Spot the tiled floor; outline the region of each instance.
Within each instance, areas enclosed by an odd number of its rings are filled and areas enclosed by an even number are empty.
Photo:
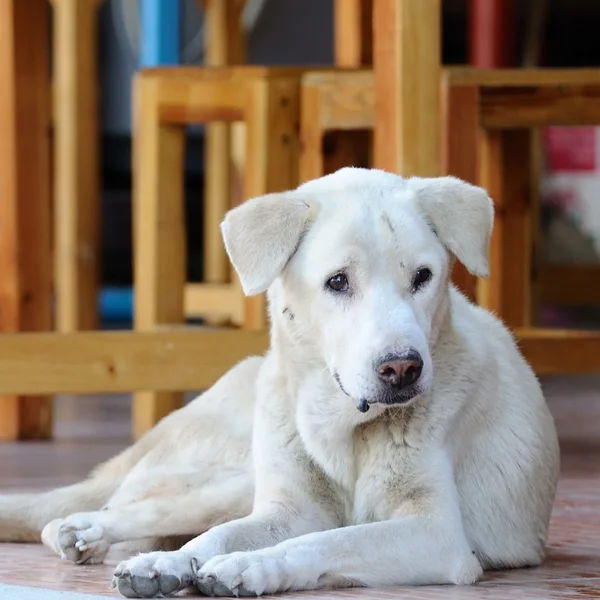
[[[562,446],[562,475],[551,525],[548,558],[541,568],[487,574],[483,582],[469,588],[441,587],[377,590],[355,590],[302,595],[306,598],[356,597],[389,600],[400,598],[411,600],[440,598],[457,599],[600,598],[600,376],[596,377],[558,378],[544,381],[548,399],[556,419]],[[128,429],[128,403],[126,398],[111,397],[103,399],[61,399],[58,405],[57,443],[45,444],[0,445],[0,490],[37,489],[71,482],[81,477],[97,462],[110,456],[126,445]],[[83,567],[61,562],[41,546],[0,544],[0,582],[115,596],[109,588],[112,567],[108,565]],[[114,562],[119,557],[108,555]]]

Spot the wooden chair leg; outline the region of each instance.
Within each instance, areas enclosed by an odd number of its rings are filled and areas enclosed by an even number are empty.
[[[287,190],[298,186],[299,144],[298,132],[300,83],[298,78],[285,78],[273,80],[267,78],[255,81],[249,85],[248,108],[245,121],[247,126],[247,144],[244,191],[246,199],[264,194]],[[267,325],[265,300],[264,295],[245,299],[245,317],[243,325],[245,329],[264,329]]]
[[[456,86],[444,81],[442,87],[442,173],[460,178],[475,185],[479,184],[478,160],[479,126],[479,89],[475,86]],[[470,274],[462,264],[456,262],[453,269],[452,278],[454,284],[472,301],[476,300],[477,279]]]
[[[319,107],[320,101],[320,91],[317,87],[308,86],[301,89],[300,117],[300,135],[301,145],[299,165],[299,176],[300,182],[304,182],[321,177],[324,173],[323,140]]]
[[[374,61],[376,100],[375,147],[375,166],[404,175],[435,176],[440,175],[440,100],[441,52],[441,0],[375,0],[374,5]]]
[[[0,82],[3,91],[0,111],[0,333],[51,330],[51,244],[49,152],[49,100],[48,43],[49,11],[47,0],[1,0],[0,5]],[[51,438],[52,433],[52,397],[2,396],[0,400],[0,440]]]
[[[336,66],[347,68],[358,68],[372,65],[372,30],[373,0],[336,0],[334,6],[334,58]],[[325,139],[325,147],[330,146],[325,153],[323,169],[323,174],[333,172],[345,166],[366,167],[370,165],[369,156],[371,133],[366,131],[335,131],[329,133]]]
[[[54,215],[55,245],[54,268],[56,329],[61,332],[98,329],[97,300],[99,273],[100,217],[98,107],[97,70],[97,10],[101,0],[52,0],[54,7],[54,144],[55,148]]]
[[[372,64],[372,22],[373,0],[335,0],[334,5],[334,60],[336,65],[340,67],[353,68]]]
[[[531,321],[532,222],[532,208],[530,188],[531,130],[491,130],[483,132],[480,156],[481,172],[480,184],[488,190],[496,205],[496,214],[490,254],[491,261],[490,278],[478,281],[478,298],[479,304],[493,311],[511,327],[528,327]]]
[[[183,181],[184,127],[159,124],[157,84],[141,75],[135,85],[134,167],[135,327],[136,331],[152,331],[163,325],[179,325],[184,322],[183,303],[186,267]],[[140,392],[135,394],[133,404],[133,434],[137,438],[172,411],[182,406],[183,396],[180,392]]]
[[[223,246],[219,227],[225,213],[231,206],[231,186],[234,174],[232,167],[231,146],[232,126],[227,123],[211,123],[206,126],[205,144],[204,243],[204,282],[209,283],[226,283],[229,278],[229,263]],[[224,66],[244,63],[244,40],[240,22],[243,3],[238,0],[224,2],[220,0],[208,0],[203,3],[206,13],[205,24],[206,42],[206,65],[211,66]]]

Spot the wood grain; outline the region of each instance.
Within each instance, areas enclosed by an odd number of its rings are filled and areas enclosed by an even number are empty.
[[[170,392],[174,390],[203,390],[209,387],[230,368],[248,355],[261,354],[268,348],[268,334],[264,332],[249,332],[230,330],[203,331],[191,330],[166,330],[151,332],[86,332],[67,334],[9,334],[0,336],[0,394],[80,393],[107,393],[144,390]]]
[[[49,8],[46,0],[0,0],[0,84],[2,88],[0,99],[0,332],[42,331],[51,329],[51,231],[50,208],[49,139]],[[0,439],[50,438],[52,430],[52,399],[47,396],[9,396],[0,397]]]
[[[556,86],[543,86],[503,87],[483,88],[481,94],[481,124],[487,128],[518,128],[529,127],[597,125],[600,121],[600,84],[592,85],[580,85],[565,84]]]
[[[334,0],[334,61],[337,66],[354,68],[372,64],[373,44],[373,29],[372,25],[373,5],[373,0]]]
[[[438,176],[441,170],[440,132],[441,128],[440,92],[441,60],[441,0],[377,0],[374,5],[374,57],[376,104],[375,143],[375,167],[405,175]]]
[[[533,222],[530,186],[531,182],[531,134],[529,130],[488,130],[483,133],[480,154],[481,173],[480,178],[481,185],[487,189],[495,204],[495,222],[490,251],[490,277],[478,281],[477,297],[479,304],[493,311],[511,327],[529,326],[531,322],[531,288],[533,237]]]
[[[480,131],[479,130],[479,91],[476,86],[468,85],[450,85],[443,80],[442,92],[442,173],[457,177],[475,185],[479,185],[479,167],[478,152]],[[477,279],[469,273],[465,267],[457,261],[454,265],[452,275],[453,282],[471,301],[476,301]]]
[[[181,329],[150,332],[91,332],[67,334],[33,333],[0,336],[0,394],[77,393],[111,393],[138,390],[203,390],[209,387],[232,366],[247,356],[261,354],[268,350],[268,333],[236,330],[208,330],[202,331]],[[600,352],[600,332],[520,328],[515,331],[521,350],[538,375],[562,373],[582,373],[597,372]]]
[[[452,85],[476,85],[487,88],[494,87],[527,87],[572,85],[576,86],[587,85],[600,85],[600,68],[572,68],[558,69],[542,68],[494,69],[480,69],[469,67],[451,67],[444,69],[444,75]]]
[[[100,225],[99,138],[98,124],[99,118],[97,52],[97,13],[101,0],[52,0],[54,11],[54,67],[53,80],[54,132],[54,233],[55,245],[54,264],[56,329],[63,332],[98,329],[97,299],[99,281]]]
[[[324,129],[321,122],[322,98],[321,87],[318,83],[314,85],[307,83],[307,79],[303,77],[301,88],[300,115],[300,140],[299,177],[300,183],[321,177],[325,174],[323,150]]]
[[[134,227],[135,331],[154,331],[158,325],[184,323],[183,301],[186,267],[183,180],[184,130],[182,126],[160,124],[159,116],[159,93],[157,81],[140,77],[135,81],[134,98]],[[132,408],[134,436],[138,437],[166,415],[183,404],[183,395],[172,392],[141,392],[135,395]]]
[[[226,283],[229,279],[229,264],[220,234],[220,223],[231,204],[231,188],[233,173],[231,141],[232,130],[229,123],[214,123],[207,124],[205,132],[204,246],[204,280],[208,283]],[[245,2],[210,0],[206,5],[204,30],[205,34],[205,65],[212,67],[222,67],[232,65],[239,65],[245,62],[245,37],[241,24],[241,13]],[[218,119],[206,119],[206,121],[214,121]]]
[[[256,79],[249,85],[246,99],[247,103],[247,111],[245,120],[247,128],[246,167],[244,182],[244,197],[250,198],[269,193],[279,192],[295,188],[298,184],[299,176],[300,141],[299,137],[300,95],[300,77],[279,77],[278,78]],[[264,329],[267,325],[265,295],[257,296],[245,299],[245,306],[243,327],[247,329]]]
[[[537,375],[598,373],[600,367],[600,332],[575,331],[533,328],[535,329],[517,329],[516,333],[522,353],[531,364]]]

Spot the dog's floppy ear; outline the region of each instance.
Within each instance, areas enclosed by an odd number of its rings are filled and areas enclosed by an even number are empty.
[[[493,203],[484,189],[474,186],[454,177],[426,178],[413,177],[408,180],[410,186],[416,193],[418,206],[424,216],[435,230],[442,243],[474,276],[485,277],[489,275],[489,245],[493,226],[494,212]]]
[[[298,247],[302,235],[307,225],[311,212],[311,205],[296,192],[285,192],[266,195],[249,200],[228,212],[220,227],[227,252],[234,267],[240,278],[244,293],[249,296],[265,292],[282,271]]]

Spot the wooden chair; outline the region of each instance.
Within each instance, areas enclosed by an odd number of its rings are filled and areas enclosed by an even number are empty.
[[[247,329],[261,330],[266,327],[264,297],[244,299],[237,280],[230,269],[228,283],[186,284],[182,173],[185,126],[192,123],[245,122],[247,144],[244,178],[244,196],[248,198],[295,187],[297,183],[299,145],[298,132],[300,79],[303,69],[250,67],[224,68],[178,68],[141,71],[135,82],[134,156],[135,331],[154,331],[163,326],[183,325],[186,314],[206,312],[231,315],[233,323]],[[137,436],[181,404],[181,395],[176,393],[145,393],[136,395],[134,403],[134,427]]]

